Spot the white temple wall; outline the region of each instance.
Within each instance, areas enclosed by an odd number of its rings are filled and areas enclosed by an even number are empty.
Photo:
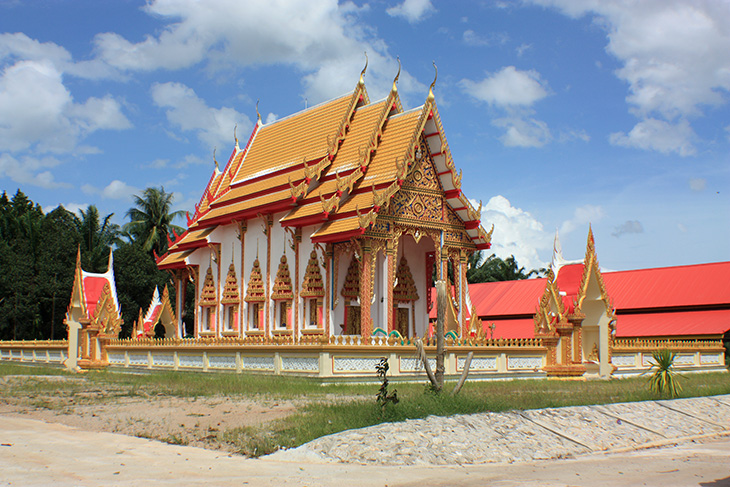
[[[219,248],[220,252],[220,263],[214,270],[214,278],[216,278],[217,288],[218,304],[216,312],[217,323],[216,330],[216,336],[220,337],[224,326],[224,316],[223,305],[221,301],[226,282],[229,267],[232,261],[236,269],[236,278],[240,287],[239,271],[240,267],[240,242],[237,237],[237,233],[238,229],[236,225],[226,225],[224,226],[218,226],[209,236],[209,240],[220,244]],[[209,248],[207,252],[212,252]]]

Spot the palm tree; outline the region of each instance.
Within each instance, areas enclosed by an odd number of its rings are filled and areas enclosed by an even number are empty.
[[[527,271],[524,267],[519,267],[513,255],[506,259],[502,259],[493,254],[491,255],[480,264],[481,252],[476,252],[469,257],[467,272],[467,279],[469,283],[505,281],[527,279],[534,275],[539,276],[543,269]]]
[[[80,210],[81,217],[74,215],[74,222],[78,239],[81,249],[83,267],[91,272],[104,272],[107,268],[110,247],[120,243],[121,230],[118,224],[112,223],[111,219],[114,214],[110,214],[101,219],[98,209],[93,205],[89,205],[86,211]]]
[[[182,217],[183,211],[171,211],[173,200],[173,194],[165,192],[164,187],[152,187],[144,189],[142,196],[135,195],[135,208],[131,208],[126,212],[131,221],[124,225],[124,231],[135,241],[141,243],[143,250],[150,252],[155,251],[159,256],[167,251],[168,244],[167,239],[171,232],[182,233],[184,229],[172,223],[175,218]]]

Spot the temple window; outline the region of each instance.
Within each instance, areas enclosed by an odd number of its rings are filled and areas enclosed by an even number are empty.
[[[282,330],[292,328],[292,318],[291,314],[293,297],[293,289],[286,257],[286,255],[282,255],[273,286],[271,298],[274,302],[274,312],[275,328]]]
[[[247,319],[248,325],[248,330],[263,330],[264,323],[264,319],[263,315],[265,298],[262,275],[258,259],[255,259],[248,284],[245,300],[248,304],[248,315]]]
[[[224,332],[237,332],[239,329],[238,316],[240,297],[233,259],[232,255],[221,302],[224,306],[223,314],[224,322]]]
[[[302,286],[301,296],[305,299],[305,319],[304,328],[322,329],[324,324],[323,311],[323,299],[325,295],[323,283],[316,251],[313,250],[310,255]]]
[[[250,303],[249,308],[249,317],[248,321],[250,330],[257,330],[261,329],[261,321],[262,307],[260,303]]]
[[[216,286],[214,281],[211,267],[209,267],[207,271],[198,305],[200,306],[201,327],[200,331],[210,333],[216,331],[216,311],[218,304]]]
[[[322,328],[323,323],[322,308],[322,300],[314,298],[307,300],[307,321],[305,325],[306,328]]]

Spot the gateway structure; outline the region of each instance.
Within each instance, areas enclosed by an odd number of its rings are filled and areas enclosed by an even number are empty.
[[[195,288],[195,337],[259,337],[263,343],[272,340],[290,342],[343,335],[367,338],[377,333],[406,337],[427,335],[434,265],[439,280],[452,268],[458,317],[451,331],[456,335],[464,335],[467,327],[467,257],[471,252],[489,248],[491,235],[480,224],[481,209],[473,207],[461,190],[461,172],[456,169],[446,140],[433,93],[434,79],[424,105],[404,112],[397,91],[397,75],[386,99],[371,103],[363,79],[364,70],[353,92],[266,125],[259,118],[244,148],[237,143],[224,169],[216,168],[192,216],[188,216],[188,230],[171,242],[168,253],[158,258],[158,267],[174,272],[178,289],[176,309],[182,309],[183,287],[191,280]],[[182,319],[178,317],[178,337],[184,334]]]

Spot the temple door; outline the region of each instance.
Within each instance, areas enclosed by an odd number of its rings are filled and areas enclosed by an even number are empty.
[[[361,335],[360,318],[360,306],[346,306],[346,315],[344,335]]]
[[[401,308],[397,308],[396,321],[396,330],[404,337],[409,337],[409,308]]]

